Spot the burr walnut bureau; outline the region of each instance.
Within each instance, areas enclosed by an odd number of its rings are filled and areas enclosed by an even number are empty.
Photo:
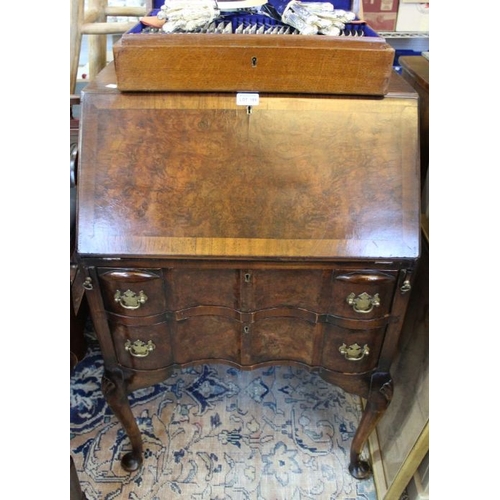
[[[142,438],[126,396],[132,391],[166,380],[174,368],[196,363],[226,363],[245,370],[272,364],[295,364],[317,372],[323,379],[367,400],[363,415],[352,443],[349,470],[357,479],[369,476],[371,466],[359,457],[368,437],[392,399],[391,361],[398,348],[398,340],[419,253],[419,171],[418,94],[394,72],[386,97],[279,94],[259,94],[258,104],[238,105],[235,93],[120,92],[116,87],[114,67],[110,64],[82,93],[79,147],[77,251],[79,270],[73,286],[86,295],[105,363],[102,391],[129,438],[133,449],[122,458],[122,466],[131,472],[142,464]]]

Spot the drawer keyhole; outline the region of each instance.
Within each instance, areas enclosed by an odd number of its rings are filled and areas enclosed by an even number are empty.
[[[252,57],[251,61],[252,65],[252,67],[256,67],[257,65],[257,57],[253,56],[255,57]]]
[[[251,274],[249,273],[245,273],[244,275],[244,279],[245,283],[250,283],[251,279]]]

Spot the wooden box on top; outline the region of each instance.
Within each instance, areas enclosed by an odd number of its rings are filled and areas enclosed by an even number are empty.
[[[275,19],[259,14],[237,11],[221,13],[233,33],[184,33],[146,32],[147,27],[142,22],[123,35],[113,48],[118,90],[125,91],[265,92],[292,93],[363,95],[386,95],[394,58],[394,49],[367,24],[357,17],[356,23],[348,24],[342,36],[290,34],[272,34],[278,30],[266,27],[282,24]],[[240,28],[254,24],[266,28],[266,34],[248,33]],[[335,1],[335,9],[351,10],[351,0]],[[155,8],[149,16],[156,16],[165,0],[154,0]]]

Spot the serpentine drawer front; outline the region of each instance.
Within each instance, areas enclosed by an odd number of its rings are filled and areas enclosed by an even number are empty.
[[[117,356],[123,366],[140,369],[158,369],[189,362],[226,360],[245,366],[271,361],[296,361],[312,366],[320,366],[340,372],[364,372],[376,367],[393,298],[397,273],[359,272],[338,273],[334,270],[265,270],[231,269],[199,270],[194,269],[98,269],[99,281]]]
[[[392,398],[391,362],[395,354],[419,253],[418,104],[416,93],[396,74],[385,98],[261,94],[259,105],[250,109],[236,105],[234,94],[188,93],[119,93],[111,64],[83,92],[81,110],[77,246],[79,265],[75,296],[85,292],[104,359],[103,393],[131,441],[132,451],[121,458],[125,470],[136,470],[142,463],[142,440],[126,396],[131,391],[164,381],[176,367],[197,363],[226,363],[245,370],[271,364],[295,364],[317,372],[327,381],[368,400],[351,447],[350,473],[359,479],[370,475],[370,466],[359,458],[367,439]]]

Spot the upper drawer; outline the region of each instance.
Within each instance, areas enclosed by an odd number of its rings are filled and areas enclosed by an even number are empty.
[[[99,270],[99,277],[104,305],[107,310],[116,314],[131,316],[146,316],[161,313],[165,311],[165,299],[163,289],[163,282],[160,270],[147,270],[121,269],[119,270]]]
[[[332,292],[331,312],[336,315],[351,318],[366,319],[379,318],[390,312],[397,275],[397,271],[382,272],[359,271],[355,271],[336,275],[333,280]]]
[[[169,310],[177,310],[200,306],[217,306],[238,309],[240,300],[240,272],[236,269],[206,269],[180,268],[165,270],[165,276],[167,291],[167,301]]]
[[[251,287],[251,292],[248,297],[248,308],[255,310],[277,307],[284,307],[303,308],[313,311],[322,312],[327,308],[328,300],[324,291],[330,278],[330,272],[321,270],[288,270],[284,269],[276,270],[269,269],[267,270],[252,270],[245,273],[246,285]]]

